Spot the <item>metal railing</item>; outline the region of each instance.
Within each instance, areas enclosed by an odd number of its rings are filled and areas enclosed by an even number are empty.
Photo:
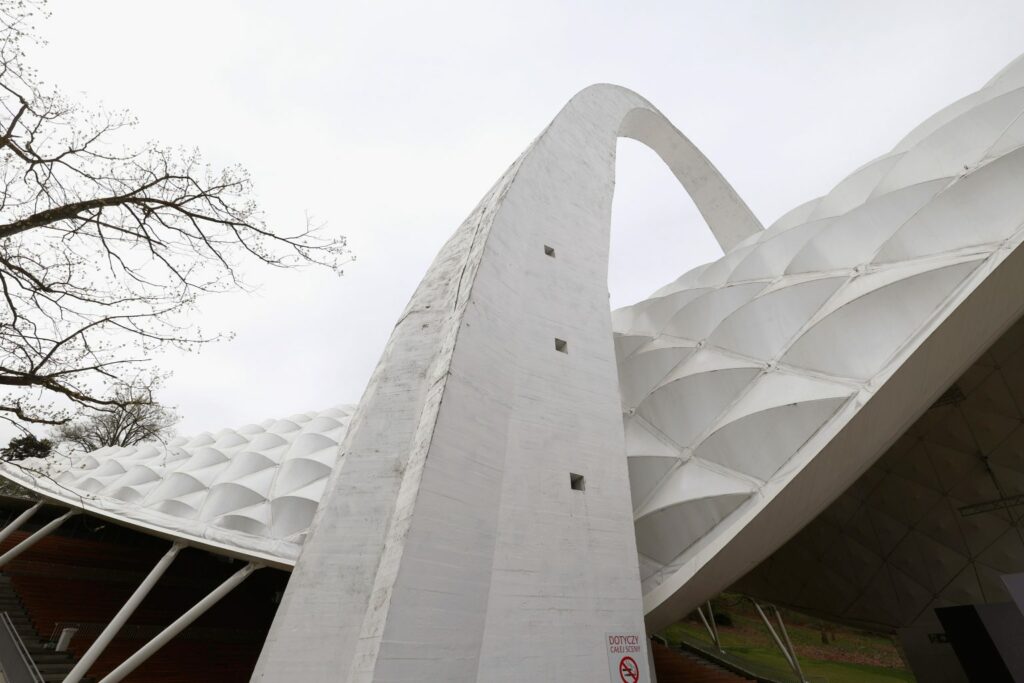
[[[234,644],[260,642],[266,636],[262,632],[226,627],[192,627],[178,635],[179,640]],[[84,637],[92,640],[101,633],[108,624],[104,622],[57,621],[44,646],[50,648],[54,647],[62,631],[67,628],[77,628],[76,637]],[[149,640],[158,634],[164,627],[157,625],[143,625],[127,624],[118,631],[117,638],[121,640]]]
[[[43,678],[16,629],[7,612],[0,612],[0,663],[6,683],[45,683]]]

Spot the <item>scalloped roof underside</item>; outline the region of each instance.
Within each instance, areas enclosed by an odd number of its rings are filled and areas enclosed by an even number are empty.
[[[165,444],[147,443],[124,447],[108,447],[66,458],[54,457],[45,462],[29,460],[0,464],[1,474],[46,496],[131,525],[258,559],[268,559],[288,566],[294,563],[330,476],[339,461],[339,449],[354,408],[343,406],[186,438],[177,438]]]
[[[695,268],[640,303],[613,312],[638,548],[645,593],[651,592],[681,569],[705,562],[715,538],[732,535],[811,460],[946,317],[1024,240],[1024,57],[979,90],[927,120],[887,154],[861,167],[826,195],[798,207],[713,262]]]

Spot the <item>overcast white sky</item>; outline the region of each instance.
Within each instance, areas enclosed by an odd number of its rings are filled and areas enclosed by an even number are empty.
[[[577,90],[597,81],[630,86],[653,102],[707,154],[766,225],[790,208],[825,192],[854,168],[890,148],[910,128],[943,105],[975,90],[1024,49],[1024,1],[865,0],[628,2],[539,0],[446,2],[195,0],[156,3],[133,0],[51,0],[52,18],[39,27],[50,44],[33,58],[44,80],[113,108],[129,107],[141,120],[140,137],[199,148],[215,163],[241,162],[255,175],[259,199],[272,221],[286,230],[302,225],[307,211],[347,237],[358,258],[340,279],[325,272],[252,272],[259,295],[206,298],[198,322],[206,329],[234,330],[235,340],[208,347],[197,355],[170,354],[158,361],[175,373],[162,398],[185,416],[178,433],[193,433],[357,401],[401,310],[439,248],[500,174]],[[720,253],[688,198],[653,153],[626,140],[619,147],[610,284],[613,306],[630,304],[690,268]]]

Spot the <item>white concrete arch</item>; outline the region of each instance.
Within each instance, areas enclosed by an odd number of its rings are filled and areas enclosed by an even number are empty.
[[[301,670],[304,680],[336,680],[340,670],[351,680],[382,680],[413,674],[429,680],[598,679],[604,664],[593,658],[566,658],[568,632],[598,643],[609,628],[643,629],[613,337],[607,303],[607,267],[616,139],[629,136],[654,149],[685,188],[726,252],[763,227],[709,161],[644,98],[617,86],[597,85],[578,93],[503,177],[439,255],[396,328],[342,446],[345,460],[329,486],[260,660],[255,680],[271,680]],[[643,353],[641,340],[629,352],[632,365],[650,377],[632,380],[638,391],[655,382],[692,351],[683,344]],[[580,494],[569,488],[569,471],[585,474],[587,515],[570,516],[555,524],[538,509],[522,509],[518,499],[537,496],[572,507]],[[479,587],[473,598],[449,614],[438,614],[427,597],[452,581]],[[426,577],[410,568],[439,560],[437,547],[417,539],[444,536],[443,550],[462,567],[444,579]],[[578,534],[591,536],[592,551],[619,558],[605,563],[583,563],[561,551]],[[585,586],[620,585],[612,608],[597,609]],[[538,625],[528,614],[553,599],[567,604],[562,616]],[[635,314],[655,333],[665,317],[651,304]],[[535,597],[513,609],[506,600],[522,591],[524,579]],[[429,617],[435,628],[412,634],[403,626]],[[353,577],[342,586],[324,587],[323,573]],[[535,567],[527,580],[517,569],[523,562]],[[309,661],[310,641],[321,655]],[[447,664],[430,653],[450,653]],[[554,660],[565,670],[551,672]]]
[[[644,104],[633,108],[623,116],[618,136],[637,140],[656,152],[680,182],[695,203],[724,252],[729,252],[733,247],[763,230],[763,226],[731,186],[697,147],[660,112],[644,100]],[[596,90],[600,99],[611,99],[612,91],[624,91],[632,96],[639,97],[635,93],[616,86],[597,85],[583,91],[577,98]]]

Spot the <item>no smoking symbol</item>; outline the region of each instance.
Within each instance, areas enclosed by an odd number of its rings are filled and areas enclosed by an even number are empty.
[[[623,683],[638,683],[639,679],[639,669],[635,660],[629,656],[625,656],[620,660],[619,667],[619,674]]]

